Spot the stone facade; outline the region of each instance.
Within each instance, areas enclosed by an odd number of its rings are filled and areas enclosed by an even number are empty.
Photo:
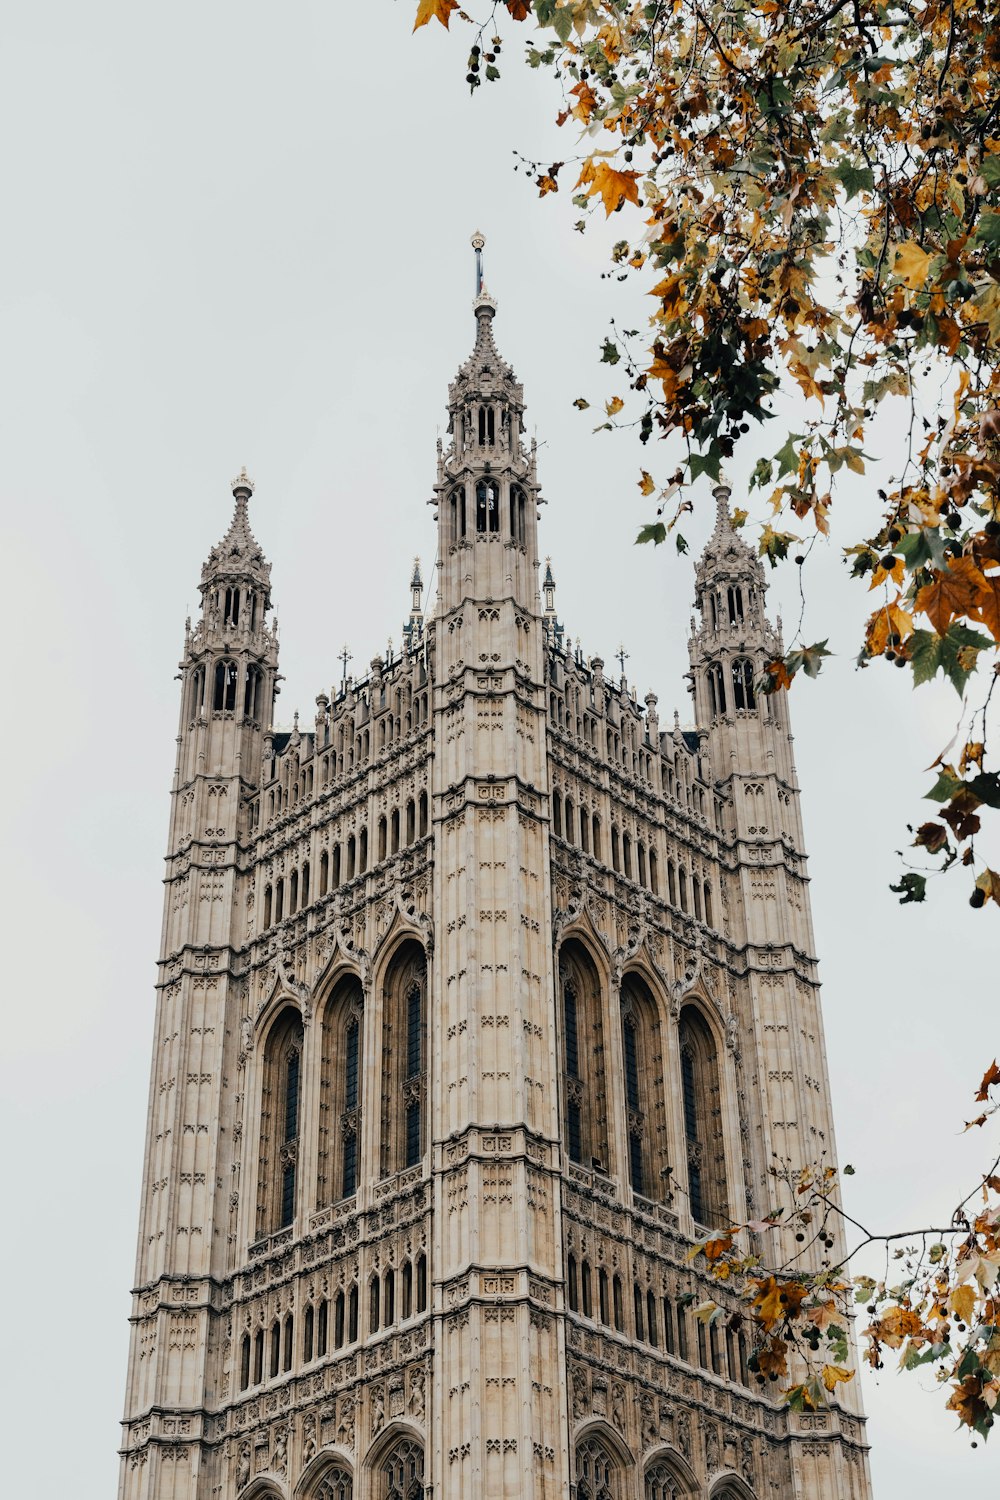
[[[763,1208],[772,1155],[805,1163],[834,1148],[797,788],[785,698],[758,699],[754,686],[775,636],[765,617],[763,571],[730,526],[726,490],[696,580],[700,622],[689,641],[695,729],[661,725],[656,707],[564,641],[548,566],[539,589],[536,451],[523,440],[523,391],[493,343],[494,303],[478,295],[474,350],[449,389],[449,445],[437,453],[438,590],[433,617],[424,622],[419,568],[402,652],[317,699],[314,725],[287,733],[272,728],[279,665],[267,563],[249,527],[246,471],[234,483],[234,522],[201,571],[202,617],[186,635],[119,1500],[482,1500],[865,1499],[870,1493],[862,1417],[853,1388],[827,1411],[798,1416],[780,1409],[749,1368],[748,1334],[737,1324],[704,1330],[690,1308],[712,1294],[686,1257],[697,1230]]]

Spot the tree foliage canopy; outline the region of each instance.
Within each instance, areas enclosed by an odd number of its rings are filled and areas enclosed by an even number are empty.
[[[472,89],[498,79],[505,22],[535,23],[526,63],[553,74],[559,97],[558,121],[580,141],[564,162],[530,164],[541,197],[569,189],[584,231],[590,213],[622,214],[623,237],[613,248],[616,275],[646,277],[653,306],[648,330],[614,330],[600,357],[620,370],[629,392],[607,404],[607,426],[636,425],[640,442],[665,440],[662,481],[643,468],[638,486],[657,511],[637,539],[663,543],[689,505],[688,487],[701,474],[717,476],[755,425],[769,421],[779,385],[801,391],[803,418],[753,469],[750,484],[769,503],[773,517],[760,528],[759,551],[773,566],[790,557],[801,564],[812,532],[826,533],[840,475],[867,472],[866,439],[883,407],[895,404],[906,428],[898,460],[870,515],[870,531],[845,550],[850,572],[874,594],[858,663],[881,659],[910,670],[915,686],[942,674],[963,698],[962,731],[942,754],[931,796],[941,810],[912,831],[919,856],[972,869],[972,906],[1000,900],[1000,876],[975,854],[983,811],[1000,808],[1000,775],[985,766],[988,696],[996,681],[1000,618],[1000,6],[972,0],[759,0],[495,0],[477,20],[451,0],[419,0],[415,27],[457,16],[474,30],[466,77]],[[763,673],[765,691],[785,690],[799,671],[816,675],[826,646],[795,643]],[[903,903],[925,899],[926,871],[909,870],[895,887]]]

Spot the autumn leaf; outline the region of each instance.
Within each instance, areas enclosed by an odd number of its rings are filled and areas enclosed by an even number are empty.
[[[458,0],[419,0],[413,31],[427,24],[433,19],[437,19],[447,30],[451,13],[458,9]]]
[[[543,197],[548,193],[558,191],[558,184],[554,176],[550,173],[540,175],[536,180],[536,185],[539,189],[539,196]]]
[[[995,1059],[984,1075],[978,1091],[975,1096],[976,1102],[986,1102],[989,1098],[989,1090],[995,1084],[1000,1083],[1000,1069]]]
[[[639,203],[637,182],[640,174],[634,170],[617,171],[604,161],[591,159],[584,164],[577,186],[587,185],[587,197],[600,194],[607,216],[622,207],[625,202]]]
[[[1000,571],[987,574],[978,573],[979,596],[971,614],[972,618],[984,624],[990,632],[996,642],[1000,642]]]
[[[655,489],[655,484],[650,474],[646,470],[641,470],[641,477],[638,483],[641,492],[643,496],[649,496]]]
[[[827,1392],[833,1392],[838,1384],[848,1382],[853,1378],[854,1372],[840,1366],[825,1364],[820,1375]]]
[[[977,608],[985,590],[985,579],[971,557],[948,558],[947,570],[939,571],[933,581],[919,590],[915,602],[915,611],[925,613],[939,635],[945,635],[952,619],[970,614]]]
[[[624,400],[620,397],[616,396],[606,403],[605,409],[608,416],[611,417],[618,414],[624,408]]]
[[[506,7],[513,20],[520,22],[526,19],[531,14],[532,0],[505,0]]]
[[[930,264],[933,258],[914,242],[909,241],[897,248],[893,268],[897,276],[912,290],[921,290],[926,282]]]
[[[960,1321],[966,1323],[970,1322],[977,1303],[977,1290],[971,1283],[966,1283],[955,1288],[948,1298],[948,1308]]]

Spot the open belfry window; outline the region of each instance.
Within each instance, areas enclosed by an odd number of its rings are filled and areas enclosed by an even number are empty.
[[[480,480],[476,486],[476,533],[498,533],[500,524],[499,493],[497,484],[491,480]]]

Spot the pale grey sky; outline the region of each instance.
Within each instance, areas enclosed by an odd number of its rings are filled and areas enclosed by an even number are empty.
[[[619,387],[595,362],[610,313],[642,302],[599,277],[607,234],[576,236],[567,192],[540,205],[511,155],[567,156],[549,82],[505,60],[503,85],[471,100],[463,83],[465,36],[410,32],[413,0],[268,6],[253,0],[147,7],[97,0],[8,10],[0,62],[4,232],[0,247],[0,472],[8,629],[3,818],[7,963],[2,1092],[6,1154],[5,1489],[36,1500],[107,1500],[115,1491],[153,1012],[153,984],[177,706],[176,664],[203,557],[229,524],[229,479],[245,462],[257,483],[251,522],[270,559],[282,633],[282,715],[303,711],[337,678],[345,638],[358,668],[400,632],[412,555],[434,561],[429,494],[447,383],[472,344],[470,232],[483,229],[499,346],[525,384],[547,500],[541,527],[568,630],[609,661],[623,638],[629,677],[686,716],[685,639],[692,598],[691,560],[631,544],[644,512],[635,483],[640,454],[628,438],[591,437],[592,414],[572,410],[574,396],[606,397]],[[814,550],[806,571],[809,640],[828,635],[836,658],[792,695],[841,1159],[857,1165],[847,1203],[861,1219],[889,1230],[939,1219],[973,1184],[988,1143],[960,1135],[974,1083],[994,1054],[996,913],[972,914],[962,880],[947,881],[926,907],[901,909],[886,887],[929,778],[922,771],[950,737],[959,704],[949,686],[910,691],[908,674],[852,668],[866,598],[837,559],[864,509],[867,479],[843,498],[842,535]],[[1000,1442],[972,1453],[925,1376],[865,1380],[877,1500],[929,1497],[998,1482]],[[797,620],[796,578],[776,574],[770,608]],[[709,530],[709,505],[684,529],[695,552]]]

